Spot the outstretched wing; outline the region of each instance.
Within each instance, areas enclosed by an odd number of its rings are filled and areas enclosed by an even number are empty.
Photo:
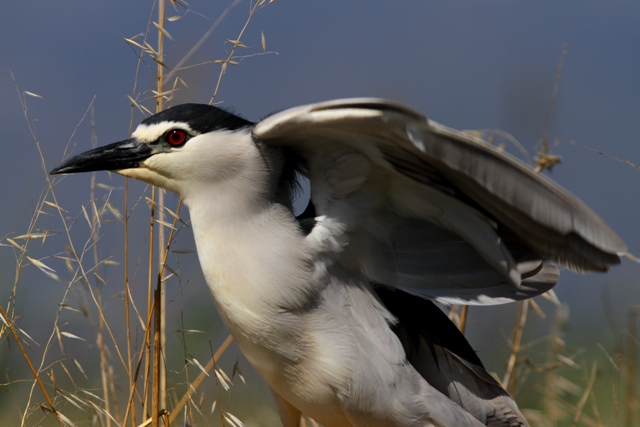
[[[341,233],[333,236],[341,247],[340,261],[362,272],[373,281],[446,303],[493,304],[528,298],[545,292],[557,282],[558,272],[552,260],[578,271],[605,271],[626,252],[626,245],[599,217],[575,197],[522,162],[496,149],[469,133],[449,129],[400,104],[378,99],[347,99],[296,107],[265,118],[255,126],[254,136],[266,144],[286,146],[304,159],[311,186],[311,199],[320,218],[318,226]]]

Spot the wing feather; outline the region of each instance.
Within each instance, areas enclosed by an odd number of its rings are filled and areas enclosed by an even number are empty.
[[[363,98],[332,101],[293,108],[263,119],[255,127],[253,136],[267,144],[285,146],[295,151],[304,159],[311,184],[312,199],[318,214],[342,225],[347,243],[340,258],[352,268],[358,268],[372,280],[445,302],[461,302],[475,304],[498,303],[530,297],[548,290],[558,279],[557,269],[547,258],[578,271],[606,271],[611,264],[617,264],[626,250],[624,243],[599,217],[575,197],[522,162],[496,149],[469,133],[449,129],[400,104],[378,99]]]
[[[431,302],[416,298],[400,291],[391,291],[379,286],[375,291],[383,303],[398,319],[393,329],[404,347],[408,360],[429,384],[447,396],[487,426],[528,426],[527,422],[514,401],[496,380],[486,371],[477,355],[464,336],[442,311]]]
[[[620,238],[607,227],[602,220],[579,200],[543,175],[536,173],[528,166],[505,153],[501,153],[472,135],[450,129],[432,122],[424,123],[411,123],[407,125],[407,134],[412,144],[433,164],[438,164],[438,170],[464,193],[473,195],[475,201],[510,228],[529,241],[545,255],[553,257],[578,270],[593,270],[606,271],[608,265],[619,262],[618,254],[626,253],[626,247]]]

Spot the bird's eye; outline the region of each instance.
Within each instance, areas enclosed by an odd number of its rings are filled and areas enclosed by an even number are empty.
[[[174,147],[178,147],[182,145],[187,141],[188,137],[187,132],[181,129],[174,129],[167,132],[164,137],[165,142]]]

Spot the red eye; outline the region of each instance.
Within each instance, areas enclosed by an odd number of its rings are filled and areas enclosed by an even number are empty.
[[[182,145],[186,142],[188,134],[184,130],[178,129],[173,129],[166,133],[164,138],[167,143],[172,146],[177,147]]]

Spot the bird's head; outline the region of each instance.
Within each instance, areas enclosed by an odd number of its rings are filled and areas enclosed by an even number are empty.
[[[185,196],[189,191],[202,185],[209,186],[232,179],[256,166],[250,163],[258,156],[251,135],[252,123],[217,107],[198,104],[183,104],[171,108],[147,118],[138,126],[129,139],[93,149],[70,158],[52,170],[50,174],[63,174],[107,170],[129,177],[135,178]]]

